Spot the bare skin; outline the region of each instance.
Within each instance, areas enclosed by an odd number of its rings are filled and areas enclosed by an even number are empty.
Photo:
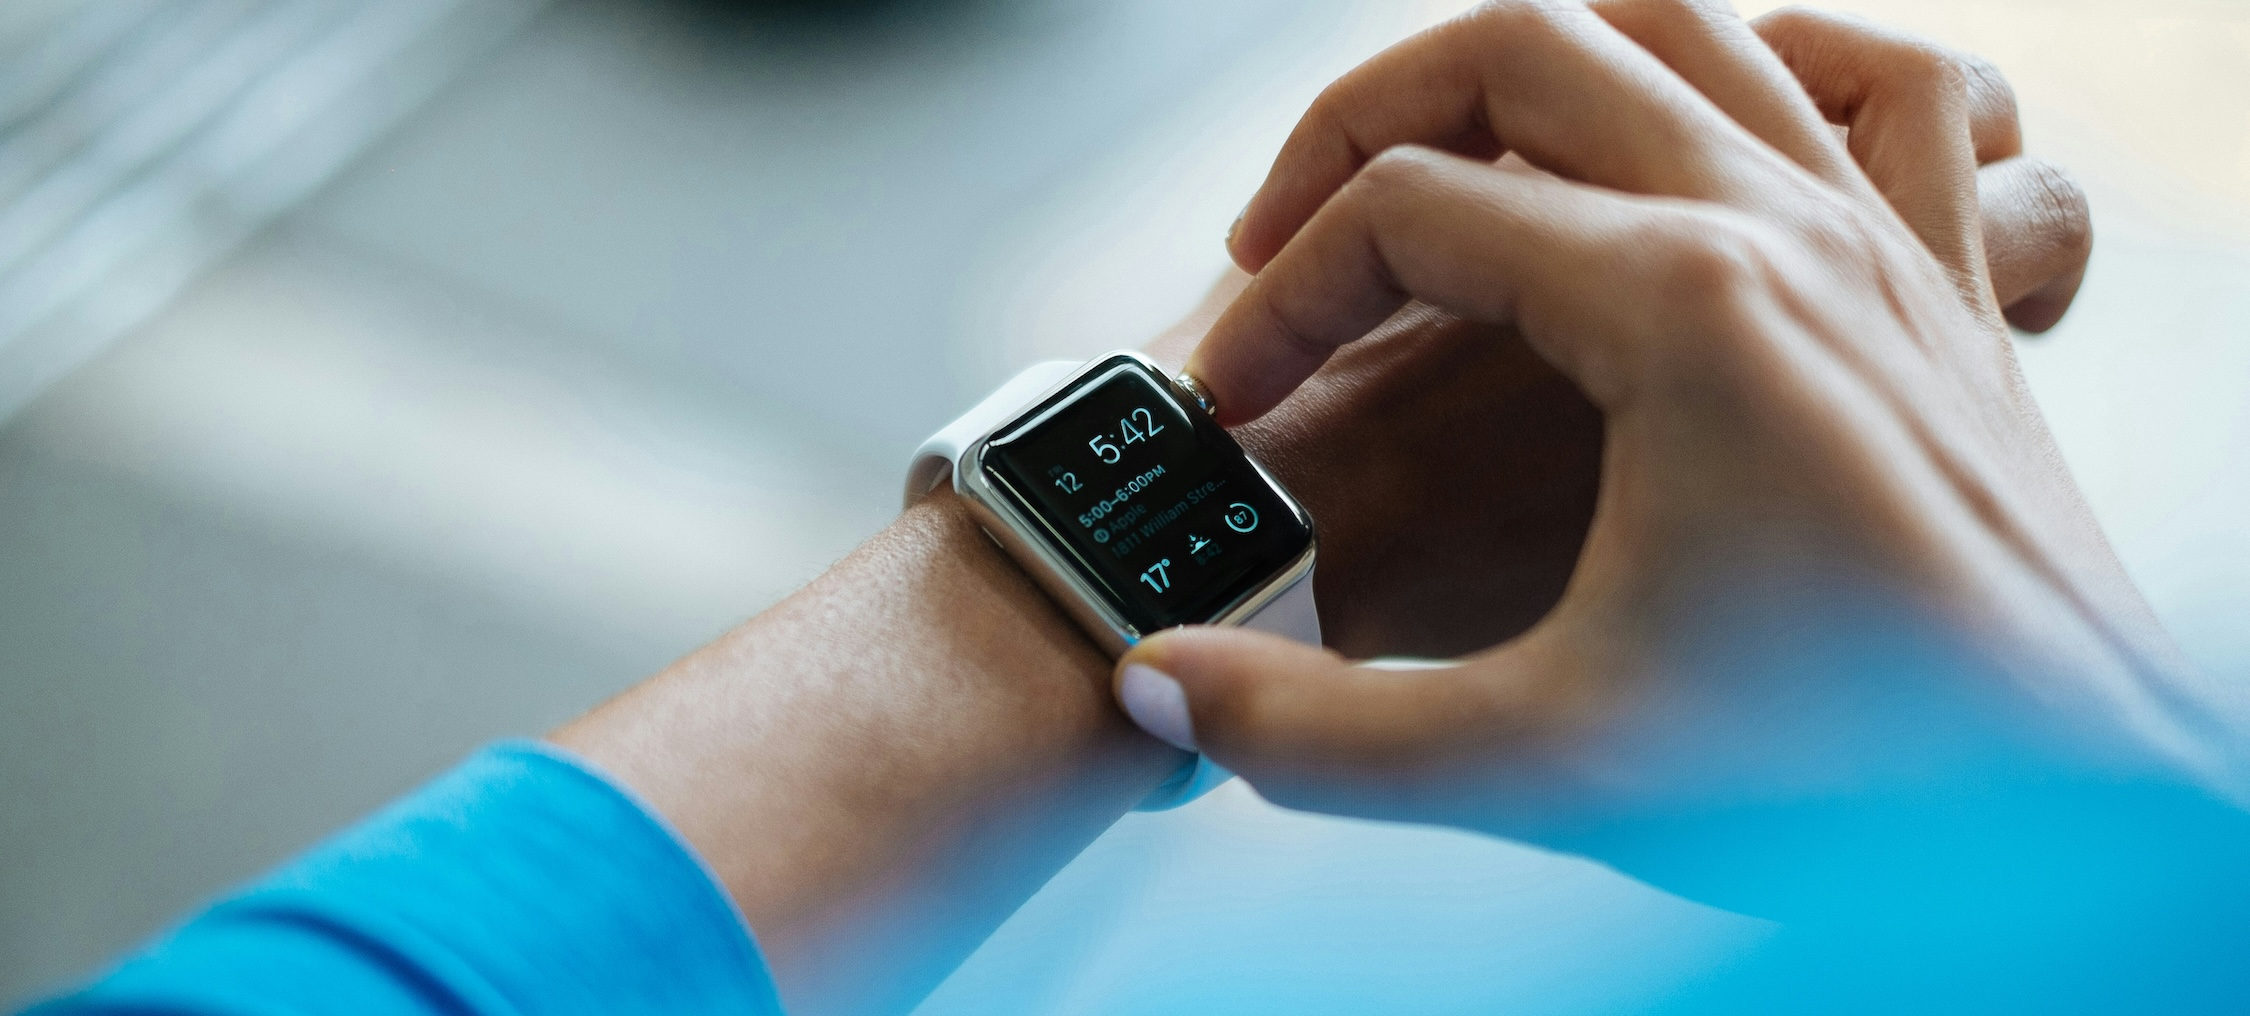
[[[687,837],[742,907],[793,1013],[898,1012],[910,1007],[1045,879],[1181,763],[1182,753],[1134,729],[1109,700],[1111,665],[978,530],[949,495],[928,498],[800,593],[552,736],[639,791]],[[1562,600],[1616,463],[1600,406],[1507,320],[1413,305],[1376,327],[1379,340],[1349,343],[1237,435],[1311,510],[1323,536],[1318,590],[1330,645],[1349,656],[1463,654],[1531,631]],[[2065,180],[2047,170],[1979,175],[1973,162],[1956,171],[1985,190],[1992,306],[2036,305],[2058,317],[2085,262],[2085,214]],[[1250,281],[1240,274],[1221,282],[1204,309],[1148,347],[1162,361],[1178,365]],[[1254,209],[1236,253],[1278,237],[1271,213]],[[1429,454],[1464,441],[1483,450],[1476,457]],[[1230,386],[1225,409],[1251,405]]]
[[[2185,665],[2095,526],[2017,372],[2007,324],[2050,325],[2083,271],[2042,271],[2026,286],[1989,264],[1987,242],[2038,250],[1990,223],[2008,204],[1982,200],[2047,171],[2023,161],[2007,86],[1981,64],[1864,23],[1794,9],[1748,24],[1719,8],[1681,0],[1612,0],[1586,5],[1498,1],[1377,56],[1326,91],[1294,132],[1234,236],[1233,253],[1257,277],[1216,323],[1189,363],[1232,425],[1256,420],[1413,300],[1520,334],[1603,418],[1602,477],[1589,531],[1562,598],[1535,625],[1448,668],[1400,675],[1251,632],[1189,628],[1152,637],[1120,661],[1123,702],[1185,701],[1186,713],[1136,715],[1151,732],[1209,752],[1280,804],[1439,823],[1570,844],[1634,818],[1833,801],[2008,770],[2165,782],[2240,802],[2250,791],[2244,696]],[[1775,838],[1749,832],[1713,850],[1757,851]]]

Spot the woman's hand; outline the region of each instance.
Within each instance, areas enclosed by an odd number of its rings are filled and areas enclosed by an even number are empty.
[[[1519,636],[1556,605],[1591,523],[1601,461],[1602,417],[1575,387],[1528,347],[1512,325],[1467,319],[1416,301],[1361,341],[1346,346],[1275,410],[1236,432],[1311,510],[1322,529],[1322,564],[1316,579],[1328,645],[1349,657],[1461,655]],[[1802,60],[1814,101],[1858,128],[1852,157],[1882,160],[1893,121],[1921,108],[1888,95],[1911,79],[1897,58],[1956,61],[1969,83],[1983,247],[1996,302],[2019,329],[2042,331],[2059,320],[2075,295],[2091,249],[2090,222],[2083,197],[2065,172],[2022,153],[2012,94],[1997,74],[1971,58],[1866,31],[1834,38],[1824,60]],[[1161,360],[1180,365],[1250,279],[1238,271],[1219,281],[1200,308],[1147,347]],[[1279,248],[1261,218],[1229,240],[1246,267],[1260,267]],[[1661,39],[1680,26],[1651,21],[1649,8],[1606,7],[1642,37]],[[1429,456],[1427,448],[1475,447],[1476,455]],[[1761,23],[1779,38],[1792,29],[1785,16]],[[1886,85],[1885,101],[1869,101],[1870,84]]]
[[[918,505],[808,588],[552,736],[632,787],[692,843],[749,918],[792,1012],[903,1012],[1055,870],[1177,767],[1178,756],[1125,723],[1099,682],[1109,663],[980,531],[963,506],[942,492]],[[1385,324],[1382,340],[1352,344],[1277,410],[1238,432],[1313,510],[1322,527],[1321,598],[1332,641],[1354,653],[1453,653],[1517,634],[1555,602],[1587,530],[1605,441],[1600,414],[1505,323],[1417,308]],[[1990,218],[2050,249],[2071,231],[2035,201],[1996,202]],[[1209,315],[1153,349],[1176,364]],[[1431,456],[1448,442],[1471,442],[1477,455]],[[2035,265],[2013,270],[2022,278],[2050,279]],[[1993,246],[1996,279],[2007,249]]]
[[[1525,634],[1447,670],[1381,671],[1253,632],[1196,628],[1153,637],[1120,662],[1119,696],[1151,732],[1204,749],[1284,805],[1454,824],[1584,845],[1590,830],[1643,818],[1827,800],[1949,778],[2030,743],[2082,765],[2242,790],[2238,706],[2181,664],[2092,522],[2017,374],[2003,306],[2026,326],[2052,324],[2083,266],[2083,245],[2024,243],[1987,224],[1978,188],[2039,179],[2043,170],[2017,160],[2013,112],[1997,79],[1928,45],[1829,16],[1790,11],[1755,26],[1682,0],[1598,4],[1496,3],[1383,53],[1327,90],[1290,140],[1235,236],[1237,258],[1259,271],[1190,360],[1230,424],[1257,419],[1331,363],[1416,300],[1486,326],[1512,327],[1600,413],[1601,473],[1591,526],[1559,604]],[[1487,491],[1407,487],[1436,519],[1476,519]],[[1415,451],[1432,469],[1492,454],[1486,441],[1433,439]],[[2014,275],[1987,268],[1985,243],[2050,251],[2042,269]]]

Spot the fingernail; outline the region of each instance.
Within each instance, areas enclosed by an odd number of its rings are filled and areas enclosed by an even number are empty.
[[[1117,694],[1121,705],[1129,717],[1146,732],[1180,749],[1193,752],[1197,750],[1189,711],[1183,689],[1177,681],[1163,672],[1142,664],[1128,664],[1122,671]]]
[[[1229,250],[1232,250],[1235,240],[1244,220],[1249,206],[1246,204],[1233,220],[1226,233],[1225,243]]]

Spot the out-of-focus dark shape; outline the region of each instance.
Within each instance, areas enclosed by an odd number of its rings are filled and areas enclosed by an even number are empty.
[[[652,6],[679,20],[683,27],[716,48],[755,38],[778,38],[809,45],[842,45],[945,29],[965,22],[974,23],[1008,5],[1006,0],[612,0]]]

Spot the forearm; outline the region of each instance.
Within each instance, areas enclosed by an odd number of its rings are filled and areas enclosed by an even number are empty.
[[[552,736],[638,791],[695,846],[743,910],[793,1011],[896,1011],[912,1004],[1052,874],[1180,764],[1181,755],[1138,732],[1117,712],[1106,691],[1110,662],[984,535],[949,493],[920,503],[806,589]]]
[[[57,1012],[269,1011],[278,1001],[310,1011],[396,1012],[583,1011],[771,1012],[775,987],[792,1013],[905,1011],[1058,868],[1180,766],[1185,756],[1132,729],[1110,702],[1107,660],[998,552],[950,495],[922,502],[806,589],[550,738],[601,773],[545,749],[500,745],[213,909],[53,1010]],[[697,861],[708,868],[748,921],[766,961],[765,970]]]
[[[554,736],[639,790],[706,858],[741,906],[795,1011],[880,1011],[910,1004],[1082,847],[1175,770],[1183,756],[1132,728],[1108,696],[1110,661],[985,537],[950,493],[917,506],[805,590]],[[1552,603],[1583,533],[1601,431],[1592,410],[1512,336],[1433,314],[1403,316],[1377,345],[1340,358],[1299,395],[1237,437],[1286,482],[1320,526],[1322,622],[1332,642],[1355,654],[1449,652],[1514,634]],[[1229,272],[1198,311],[1146,347],[1159,362],[1176,366],[1248,277]],[[1452,444],[1477,447],[1495,463],[1488,478],[1464,485],[1422,450]],[[1527,427],[1519,412],[1491,413],[1495,393],[1555,418],[1556,426]],[[1431,516],[1433,501],[1490,492],[1484,511]]]

